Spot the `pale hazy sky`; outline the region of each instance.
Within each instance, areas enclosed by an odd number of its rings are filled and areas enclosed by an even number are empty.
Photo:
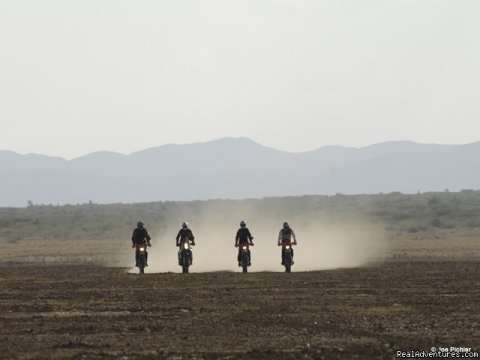
[[[325,145],[363,146],[382,141],[408,139],[420,142],[447,143],[466,143],[480,140],[480,0],[297,0],[173,0],[169,1],[109,0],[0,0],[0,149],[56,155],[70,158],[98,150],[109,150],[126,153],[167,143],[189,143],[229,136],[246,136],[265,145],[288,151],[312,150]]]

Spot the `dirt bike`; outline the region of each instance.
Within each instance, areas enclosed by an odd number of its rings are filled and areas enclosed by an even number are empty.
[[[290,273],[291,271],[291,267],[293,264],[293,251],[292,246],[297,244],[295,243],[297,242],[292,243],[288,242],[289,243],[284,243],[281,245],[284,252],[283,261],[286,273]]]
[[[136,265],[139,269],[139,273],[143,275],[147,262],[147,251],[146,253],[147,244],[136,244],[135,249],[136,247]]]
[[[180,245],[181,249],[180,250],[180,263],[182,267],[182,273],[187,274],[185,273],[189,273],[189,267],[192,263],[192,255],[191,246],[195,245],[194,244],[190,244],[190,240],[184,240]]]
[[[243,273],[247,273],[248,271],[248,266],[250,266],[250,261],[249,246],[253,246],[253,243],[249,245],[248,243],[238,245],[240,246],[240,261],[243,271]]]

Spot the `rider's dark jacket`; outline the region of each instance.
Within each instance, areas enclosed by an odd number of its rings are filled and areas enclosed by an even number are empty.
[[[247,243],[252,241],[253,237],[250,232],[248,228],[244,227],[238,229],[235,240],[235,245]]]
[[[179,246],[181,242],[188,239],[189,240],[193,242],[195,238],[192,232],[189,228],[181,228],[176,237],[176,245]]]
[[[140,244],[150,242],[151,238],[148,232],[145,228],[135,228],[132,234],[132,244]]]

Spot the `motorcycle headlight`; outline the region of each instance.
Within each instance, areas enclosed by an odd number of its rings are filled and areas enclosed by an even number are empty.
[[[140,247],[139,250],[140,251],[142,252],[146,250],[145,249],[144,247]]]
[[[247,247],[245,246],[243,246],[243,250],[247,250]]]
[[[188,244],[186,243],[184,243],[184,249],[187,250],[188,250]]]
[[[289,248],[290,250],[290,246],[288,245],[284,248],[288,250]]]

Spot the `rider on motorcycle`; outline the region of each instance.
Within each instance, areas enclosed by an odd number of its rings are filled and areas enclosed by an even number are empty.
[[[179,265],[182,265],[182,261],[181,254],[182,250],[181,245],[185,241],[190,241],[191,245],[194,246],[195,244],[194,240],[195,238],[192,232],[188,227],[188,224],[185,220],[182,224],[182,228],[179,231],[176,237],[176,246],[179,247],[178,257]],[[192,265],[193,261],[193,256],[191,250],[190,251],[190,265]]]
[[[138,227],[133,230],[131,241],[132,239],[132,248],[135,248],[137,244],[145,244],[145,245],[150,247],[151,246],[150,242],[151,238],[147,230],[144,226],[144,222],[140,221],[136,223]],[[145,266],[148,266],[148,253],[149,252],[145,251],[145,258],[146,256],[145,262],[146,262]],[[136,265],[138,268],[138,248],[135,254]]]
[[[284,245],[286,244],[290,244],[297,245],[295,233],[294,232],[287,222],[283,222],[283,228],[280,230],[278,238],[278,246],[282,246],[282,263],[280,264],[284,265],[285,248]],[[291,249],[292,259],[292,265],[294,264],[293,259],[293,248]],[[291,240],[293,236],[293,243]]]
[[[241,261],[241,249],[242,249],[241,245],[244,244],[248,244],[251,246],[255,245],[252,243],[253,237],[250,232],[246,225],[245,221],[242,220],[240,223],[240,228],[237,232],[235,240],[235,247],[239,248],[237,259],[238,263],[238,266],[242,266]],[[248,250],[249,266],[251,265],[251,256],[249,248]]]

